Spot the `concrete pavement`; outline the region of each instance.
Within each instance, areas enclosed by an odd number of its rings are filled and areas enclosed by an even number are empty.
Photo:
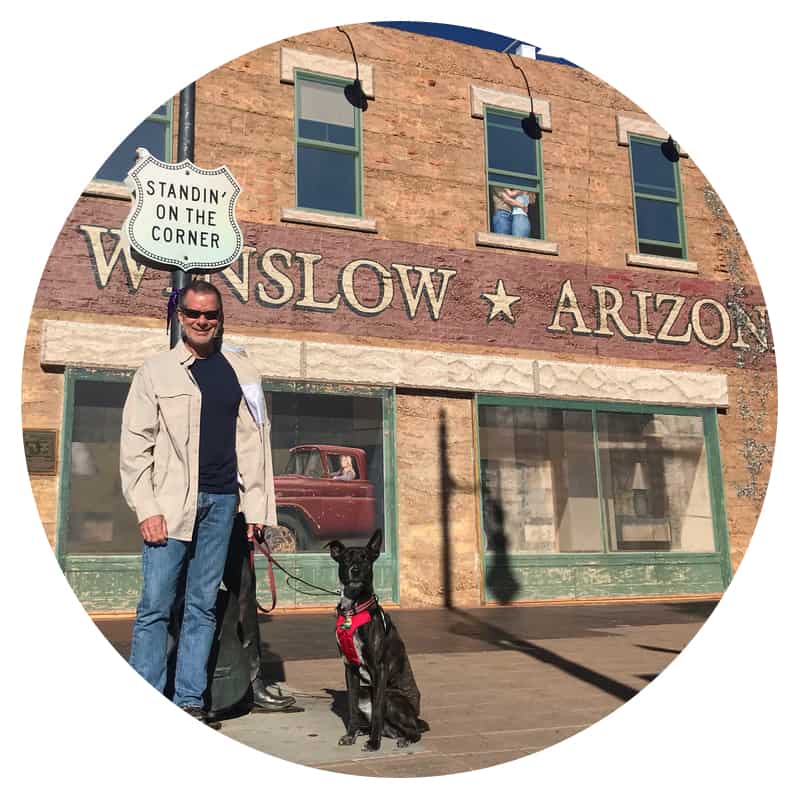
[[[345,687],[342,664],[336,654],[332,614],[274,614],[261,619],[262,653],[266,673],[297,697],[306,710],[295,714],[252,714],[225,721],[220,733],[261,751],[297,763],[349,774],[390,777],[441,775],[481,768],[518,758],[554,744],[599,720],[646,686],[681,651],[714,608],[711,602],[665,602],[408,611],[394,610],[390,612],[405,641],[422,697],[421,715],[432,728],[418,743],[400,751],[387,739],[378,753],[362,752],[363,737],[351,748],[336,745],[344,730]],[[99,627],[123,655],[127,655],[131,620],[96,620]]]

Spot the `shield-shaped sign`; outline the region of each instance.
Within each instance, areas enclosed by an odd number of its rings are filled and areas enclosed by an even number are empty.
[[[133,251],[148,260],[187,271],[195,269],[206,271],[225,268],[239,257],[243,244],[243,236],[235,217],[235,204],[241,188],[225,165],[212,170],[201,169],[188,160],[177,163],[166,163],[154,157],[145,148],[137,148],[137,160],[124,181],[133,193],[131,210],[123,226],[123,234]]]

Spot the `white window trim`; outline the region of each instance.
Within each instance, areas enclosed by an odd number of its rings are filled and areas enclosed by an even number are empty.
[[[652,120],[647,118],[631,116],[627,114],[616,114],[617,137],[618,145],[629,147],[629,134],[645,136],[666,141],[669,137],[668,132]],[[688,158],[687,152],[676,142],[680,157]]]
[[[356,65],[352,59],[343,59],[287,48],[281,48],[280,55],[280,82],[293,85],[295,81],[295,69],[307,71],[330,76],[354,80],[356,76]],[[362,88],[367,98],[374,99],[373,67],[368,64],[363,64],[360,60],[358,72]]]
[[[126,200],[130,201],[132,197],[131,192],[125,184],[108,181],[91,181],[82,193],[85,195]]]
[[[308,224],[312,225],[373,233],[377,233],[377,222],[373,219],[293,208],[282,208],[280,220],[286,222]]]
[[[484,107],[487,105],[518,112],[529,113],[531,109],[531,100],[528,96],[471,84],[470,89],[470,108],[471,116],[475,118],[484,118]],[[538,116],[541,129],[548,132],[552,131],[551,101],[533,96],[533,113]]]
[[[487,232],[476,232],[475,237],[475,243],[479,246],[510,249],[555,256],[559,256],[559,243],[529,238],[525,238]]]
[[[253,366],[266,378],[388,386],[565,399],[602,400],[688,407],[725,407],[729,406],[727,375],[702,368],[677,370],[617,366],[602,362],[588,363],[528,359],[500,355],[359,345],[267,337],[227,335],[227,343],[244,347]],[[137,369],[148,356],[164,351],[168,342],[162,326],[154,320],[154,327],[145,328],[48,319],[43,320],[40,357],[42,366],[72,366],[117,369]]]

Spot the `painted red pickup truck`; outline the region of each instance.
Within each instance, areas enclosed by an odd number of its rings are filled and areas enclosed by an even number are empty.
[[[341,446],[309,444],[291,448],[288,462],[284,470],[275,476],[275,484],[278,524],[289,530],[295,540],[297,551],[316,550],[323,541],[334,539],[350,539],[370,536],[376,528],[376,502],[374,485],[367,478],[366,454],[363,449]],[[352,471],[343,469],[349,460]]]

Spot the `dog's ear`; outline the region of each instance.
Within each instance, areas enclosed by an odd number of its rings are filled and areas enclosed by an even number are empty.
[[[333,559],[338,562],[345,547],[340,541],[336,540],[332,540],[324,545],[330,549],[330,554]]]
[[[373,560],[377,559],[380,555],[382,543],[382,529],[378,528],[372,535],[367,544],[367,548]]]

